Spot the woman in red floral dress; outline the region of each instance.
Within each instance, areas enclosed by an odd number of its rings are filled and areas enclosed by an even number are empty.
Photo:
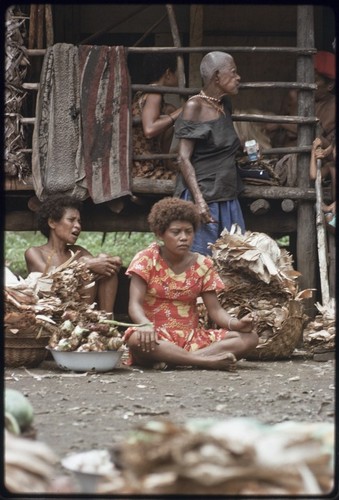
[[[129,310],[130,318],[139,326],[131,327],[126,331],[124,339],[129,348],[132,363],[144,366],[154,367],[160,364],[176,366],[192,366],[208,369],[235,370],[237,360],[243,357],[258,344],[258,337],[254,329],[254,319],[251,313],[240,319],[230,316],[221,306],[217,297],[217,292],[223,289],[224,285],[213,266],[211,258],[190,251],[190,247],[200,220],[196,207],[192,202],[170,198],[165,198],[154,205],[149,216],[150,227],[158,239],[163,240],[161,245],[155,242],[135,256],[126,273],[131,276]],[[202,298],[211,319],[221,329],[206,329],[199,325],[199,315],[197,305],[197,297]]]

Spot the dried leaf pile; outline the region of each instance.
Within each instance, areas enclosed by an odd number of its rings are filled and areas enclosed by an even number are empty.
[[[314,352],[318,349],[329,350],[334,350],[335,348],[336,323],[335,314],[335,305],[333,300],[333,303],[322,305],[316,302],[316,306],[319,312],[313,321],[309,322],[305,328],[303,333],[304,345],[309,351]]]
[[[49,333],[49,346],[58,350],[78,350],[89,351],[118,350],[122,344],[121,335],[117,327],[119,323],[109,318],[109,314],[104,311],[95,309],[95,304],[88,305],[84,299],[87,288],[94,285],[92,273],[86,268],[85,264],[75,259],[75,254],[68,261],[47,274],[37,273],[31,273],[26,280],[18,285],[5,287],[5,325],[11,332],[19,335],[21,333],[26,334],[29,327],[35,329],[39,324]]]
[[[8,176],[16,178],[20,180],[28,176],[31,172],[30,167],[25,154],[22,150],[27,147],[23,127],[20,120],[22,116],[21,110],[26,94],[22,87],[26,75],[29,62],[26,55],[26,50],[24,46],[25,26],[25,16],[21,13],[17,7],[11,6],[7,9],[6,16],[5,61],[5,165],[5,172]]]
[[[258,317],[257,327],[259,342],[257,347],[246,359],[282,359],[290,356],[297,344],[302,334],[302,328],[304,320],[301,300],[310,296],[311,291],[298,292],[297,279],[300,273],[293,268],[291,255],[284,249],[279,248],[278,244],[265,233],[251,232],[247,231],[242,235],[238,227],[234,226],[229,233],[225,228],[218,240],[211,246],[213,259],[216,268],[226,288],[219,295],[219,299],[222,305],[230,314],[239,318],[254,310]]]
[[[304,494],[323,495],[331,491],[334,483],[334,425],[329,423],[313,423],[287,422],[270,426],[262,424],[253,419],[240,418],[222,421],[210,420],[192,420],[181,426],[168,421],[151,421],[136,429],[128,439],[120,444],[115,454],[118,458],[125,484],[129,486],[129,493],[140,494],[177,494],[266,495],[270,494],[295,496]]]
[[[54,453],[48,446],[41,442],[15,436],[9,432],[5,431],[4,477],[6,488],[12,493],[43,493],[48,491],[48,487],[55,473],[55,469],[58,459]]]
[[[27,286],[27,284],[21,282],[16,285],[10,286],[6,286],[4,290],[4,301],[5,307],[4,324],[7,331],[16,334],[21,331],[32,331],[32,329],[36,330],[39,325],[43,325],[43,322],[37,317],[35,308],[38,301],[38,297],[34,290]]]

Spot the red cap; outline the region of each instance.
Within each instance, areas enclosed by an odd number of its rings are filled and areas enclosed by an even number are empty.
[[[336,77],[336,63],[335,56],[333,53],[325,51],[318,51],[314,57],[314,67],[317,72],[322,75],[326,77],[334,80]]]

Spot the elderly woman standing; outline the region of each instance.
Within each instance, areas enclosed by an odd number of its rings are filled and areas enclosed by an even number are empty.
[[[205,55],[200,66],[200,71],[203,82],[203,90],[198,94],[192,97],[186,102],[182,114],[178,119],[175,126],[175,134],[179,141],[179,155],[178,160],[180,172],[177,178],[174,196],[187,200],[192,200],[196,204],[203,223],[196,233],[192,249],[204,255],[211,254],[207,243],[214,243],[224,228],[230,229],[233,223],[237,223],[244,232],[245,226],[240,204],[237,197],[243,186],[236,165],[236,154],[241,147],[240,142],[232,122],[230,100],[226,97],[238,94],[240,80],[235,63],[232,56],[224,52],[214,51]]]

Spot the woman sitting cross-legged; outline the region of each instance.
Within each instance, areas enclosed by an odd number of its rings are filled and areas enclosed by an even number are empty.
[[[129,308],[129,316],[136,325],[127,329],[124,338],[130,350],[130,363],[152,368],[168,365],[173,366],[191,366],[207,369],[235,371],[236,362],[257,346],[258,336],[254,329],[254,318],[251,313],[240,319],[231,316],[221,307],[216,294],[225,287],[216,271],[210,258],[190,250],[194,235],[200,221],[198,210],[193,202],[171,198],[165,198],[154,204],[148,218],[150,227],[162,244],[154,243],[136,255],[127,270],[127,274],[131,276]],[[198,296],[202,298],[210,318],[221,329],[205,329],[199,325],[197,302]]]

